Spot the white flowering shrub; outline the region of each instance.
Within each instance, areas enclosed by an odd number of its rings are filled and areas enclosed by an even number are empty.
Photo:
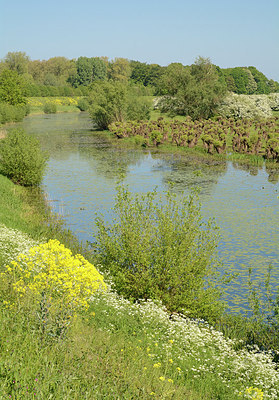
[[[242,119],[268,118],[272,117],[272,113],[270,105],[270,101],[267,95],[239,95],[232,93],[225,97],[222,101],[220,105],[217,110],[217,113],[223,117],[229,118]]]

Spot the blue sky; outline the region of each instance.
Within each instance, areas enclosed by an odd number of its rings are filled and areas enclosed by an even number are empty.
[[[33,59],[47,59],[54,56],[64,56],[68,58],[77,58],[81,56],[106,56],[110,58],[120,57],[164,65],[174,62],[181,62],[186,65],[193,63],[197,56],[209,57],[213,63],[223,68],[238,66],[255,66],[269,78],[279,81],[279,0],[236,0],[232,1],[220,0],[143,0],[139,1],[117,0],[98,1],[92,0],[75,1],[55,0],[44,1],[36,0],[12,0],[8,1],[0,0],[0,12],[1,16],[0,31],[0,59],[10,51],[24,51]]]

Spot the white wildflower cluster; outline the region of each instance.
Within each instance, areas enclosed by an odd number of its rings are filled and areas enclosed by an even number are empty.
[[[251,387],[263,393],[262,399],[279,399],[279,372],[270,354],[261,352],[258,348],[244,349],[237,350],[239,342],[225,338],[223,334],[209,326],[204,320],[192,320],[182,315],[174,315],[170,316],[160,304],[155,304],[151,301],[133,304],[111,291],[107,292],[95,298],[94,302],[104,302],[107,307],[106,314],[120,320],[131,316],[136,321],[141,321],[144,334],[156,347],[153,355],[150,351],[149,355],[157,363],[165,359],[170,359],[174,367],[187,378],[202,378],[206,376],[213,380],[217,377],[220,382],[229,388],[235,390],[236,398],[242,398],[241,393],[248,393]],[[183,365],[190,365],[189,370],[183,369]]]
[[[8,228],[4,225],[0,223],[0,253],[2,261],[6,263],[10,262],[13,259],[20,253],[25,253],[31,247],[35,246],[37,243],[25,234],[17,230]]]

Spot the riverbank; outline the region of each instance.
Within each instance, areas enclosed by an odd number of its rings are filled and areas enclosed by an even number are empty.
[[[240,342],[227,339],[219,332],[209,327],[204,323],[173,315],[171,319],[161,306],[148,302],[141,305],[130,303],[109,290],[106,294],[95,296],[88,310],[78,314],[68,331],[67,336],[61,339],[46,337],[38,330],[36,319],[36,305],[22,303],[16,315],[0,303],[0,331],[2,354],[0,369],[2,378],[0,384],[1,394],[8,398],[45,399],[52,395],[59,399],[71,398],[146,399],[229,399],[237,398],[264,399],[277,399],[279,392],[279,376],[275,366],[268,355],[255,350],[247,350]],[[25,251],[36,243],[44,242],[49,238],[59,238],[66,246],[70,245],[71,237],[66,235],[60,223],[54,216],[50,218],[50,210],[45,205],[41,191],[23,188],[13,184],[4,177],[0,176],[0,221],[2,225],[1,236],[1,271],[6,262],[15,258],[18,252]],[[3,287],[1,287],[1,299],[3,299]]]
[[[265,161],[270,164],[279,165],[278,140],[279,130],[278,118],[257,120],[236,120],[219,117],[215,120],[205,120],[193,121],[188,116],[184,121],[174,120],[167,120],[161,117],[156,120],[144,121],[139,121],[115,122],[110,124],[108,128],[111,133],[120,141],[151,149],[154,148],[159,149],[167,147],[175,152],[179,149],[188,152],[193,152],[226,159],[229,155],[233,160],[238,158],[243,162],[246,156],[247,163],[252,163],[258,165]]]
[[[46,104],[52,104],[56,106],[57,113],[62,113],[64,112],[69,113],[73,113],[80,112],[80,110],[77,106],[80,99],[84,97],[81,96],[77,96],[75,97],[32,97],[27,99],[27,103],[30,108],[30,115],[35,115],[44,114],[44,108]]]

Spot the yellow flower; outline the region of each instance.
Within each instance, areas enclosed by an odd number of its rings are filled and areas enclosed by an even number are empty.
[[[175,382],[171,379],[168,379],[169,384],[170,383],[171,383]]]
[[[162,376],[158,378],[160,379],[158,380],[165,381],[165,377],[163,376]]]
[[[49,242],[34,247],[30,249],[28,255],[20,254],[16,261],[12,261],[10,266],[6,266],[5,275],[13,277],[13,289],[20,295],[30,291],[34,294],[47,296],[51,302],[60,299],[65,308],[73,311],[78,308],[87,309],[89,305],[90,298],[94,292],[100,289],[106,291],[106,285],[101,274],[96,269],[96,268],[85,259],[80,254],[73,256],[72,252],[57,240],[50,240]]]

